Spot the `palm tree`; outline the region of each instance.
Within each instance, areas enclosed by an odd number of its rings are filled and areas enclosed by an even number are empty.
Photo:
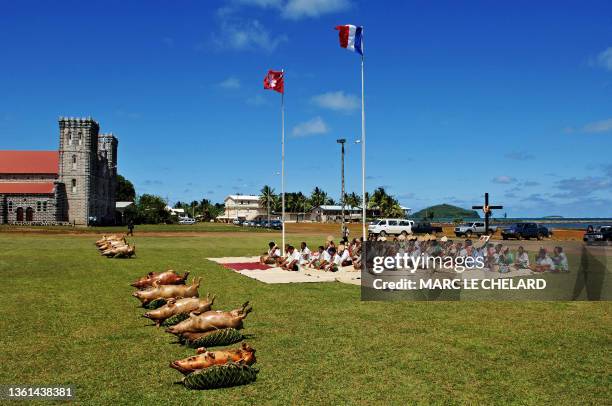
[[[368,202],[368,207],[371,209],[378,209],[382,216],[389,217],[403,217],[404,214],[398,201],[393,196],[389,195],[383,187],[378,187],[374,192]]]
[[[310,203],[312,207],[316,207],[327,204],[328,198],[327,194],[321,189],[319,187],[315,187],[311,194],[310,199]]]
[[[361,204],[361,198],[357,193],[353,192],[352,193],[346,194],[345,197],[345,204],[352,207],[359,207]]]
[[[268,223],[270,220],[270,212],[273,208],[275,204],[276,200],[276,196],[274,193],[274,189],[267,185],[266,185],[261,189],[260,194],[259,203],[261,207],[266,207],[267,211]]]
[[[302,212],[304,217],[307,210],[308,202],[307,198],[302,192],[298,192],[294,194],[294,200],[295,210],[297,213]],[[299,214],[298,216],[298,221],[299,219]]]

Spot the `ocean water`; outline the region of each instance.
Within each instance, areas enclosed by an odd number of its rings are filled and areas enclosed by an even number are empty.
[[[594,227],[605,225],[612,225],[612,218],[541,218],[491,218],[491,224],[501,227],[519,222],[535,222],[548,228],[553,229],[557,228],[562,229],[581,229],[585,230],[590,224]],[[432,222],[438,223],[452,223],[454,219],[433,219]],[[481,217],[480,219],[465,219],[464,222],[479,221],[484,221]]]

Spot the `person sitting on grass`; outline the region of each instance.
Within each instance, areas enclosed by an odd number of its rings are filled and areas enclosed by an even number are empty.
[[[301,248],[299,252],[301,256],[300,264],[302,265],[306,265],[310,262],[311,252],[309,248],[307,246],[306,242],[302,242],[301,244]]]
[[[563,248],[560,246],[556,246],[554,249],[552,260],[554,264],[553,270],[556,272],[569,272],[569,268],[568,261],[566,254],[563,252]]]
[[[518,249],[514,264],[517,269],[529,269],[530,267],[530,262],[529,257],[527,253],[524,249],[523,246],[519,246]]]
[[[342,243],[338,247],[338,256],[340,257],[339,261],[339,265],[342,266],[348,266],[352,264],[352,261],[350,256],[349,251]]]
[[[279,257],[277,260],[277,266],[282,267],[285,265],[290,258],[289,249],[290,244],[285,244],[284,255]]]
[[[544,272],[551,271],[554,267],[554,263],[548,254],[546,248],[540,248],[536,261],[535,265],[531,265],[531,270],[535,272]]]
[[[330,272],[337,272],[341,263],[340,255],[338,255],[338,254],[335,247],[332,247],[328,249],[329,260],[325,262],[325,264],[323,268],[325,271]]]
[[[310,260],[308,264],[308,266],[317,269],[320,264],[321,259],[322,261],[323,254],[325,251],[324,246],[319,246],[317,251],[313,253],[311,253]]]
[[[514,264],[514,255],[509,251],[511,250],[507,247],[502,249],[501,250],[498,258],[499,268],[499,272],[502,273],[506,273],[510,271],[510,266]]]
[[[356,270],[360,270],[361,268],[361,255],[362,245],[361,239],[354,239],[354,244],[353,246],[351,251],[350,249],[350,254],[355,271]]]
[[[320,256],[318,266],[317,264],[316,269],[323,270],[325,270],[327,266],[331,263],[331,260],[333,256],[331,253],[332,251],[335,255],[335,248],[331,247],[333,248],[324,249]]]
[[[263,264],[267,264],[271,265],[276,263],[278,258],[280,258],[281,254],[280,250],[276,244],[274,243],[276,242],[270,242],[268,251],[260,256],[260,263]]]
[[[293,246],[289,245],[287,251],[287,257],[285,261],[282,266],[283,270],[294,271],[299,271],[299,266],[301,259],[301,255]]]

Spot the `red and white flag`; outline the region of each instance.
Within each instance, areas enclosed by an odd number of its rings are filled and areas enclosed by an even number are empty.
[[[269,70],[264,80],[264,89],[269,89],[274,90],[280,93],[284,93],[284,71],[279,71]]]

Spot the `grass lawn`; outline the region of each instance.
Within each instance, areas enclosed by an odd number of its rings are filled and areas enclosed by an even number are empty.
[[[0,271],[5,279],[2,297],[0,384],[74,384],[79,404],[137,404],[326,403],[395,404],[426,403],[604,404],[610,402],[611,378],[612,305],[608,302],[589,303],[583,302],[360,302],[360,287],[338,283],[267,285],[226,270],[204,258],[253,254],[261,252],[271,235],[238,233],[187,237],[136,236],[137,258],[130,260],[105,259],[96,252],[93,235],[56,235],[0,233]],[[247,340],[256,350],[260,374],[252,385],[212,391],[190,391],[173,384],[182,375],[167,366],[170,361],[190,355],[195,351],[173,344],[174,338],[146,321],[128,283],[143,274],[170,268],[204,277],[200,292],[217,294],[216,308],[232,309],[249,299],[255,308],[245,321]],[[321,237],[291,235],[289,241],[297,243],[304,238],[314,246],[321,241]]]

